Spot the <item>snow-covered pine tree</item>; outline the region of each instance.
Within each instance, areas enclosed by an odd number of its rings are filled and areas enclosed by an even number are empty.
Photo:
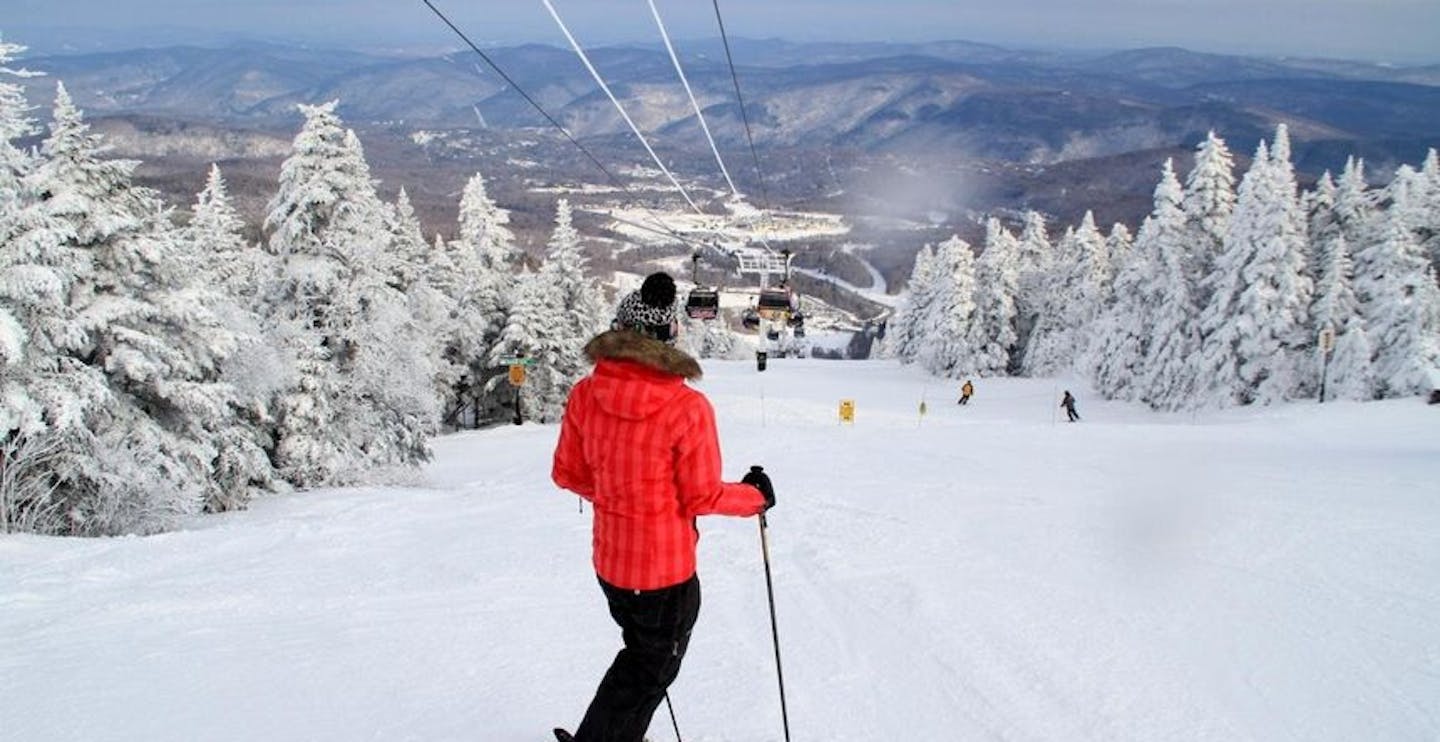
[[[1262,403],[1314,395],[1318,389],[1318,376],[1312,360],[1316,339],[1310,332],[1309,308],[1313,300],[1315,278],[1308,271],[1307,227],[1299,201],[1299,190],[1291,157],[1290,137],[1285,123],[1277,126],[1271,152],[1276,230],[1258,254],[1246,296],[1256,315],[1273,334],[1283,350],[1276,369],[1249,367],[1258,398]],[[1251,359],[1259,359],[1268,351],[1269,341],[1256,336]],[[1261,287],[1258,277],[1269,275],[1273,292]],[[1242,366],[1242,376],[1248,371]]]
[[[559,420],[568,386],[562,391],[556,363],[568,363],[560,358],[576,351],[575,338],[569,338],[566,347],[561,347],[553,340],[564,332],[565,319],[563,313],[555,311],[558,291],[552,281],[554,276],[542,271],[522,272],[515,281],[513,305],[499,339],[491,349],[488,364],[503,368],[506,358],[525,358],[530,360],[524,385],[513,391],[500,376],[491,380],[489,392],[495,399],[520,395],[524,419],[542,422]]]
[[[1059,245],[1053,271],[1044,284],[1048,288],[1039,303],[1042,309],[1025,351],[1024,370],[1030,376],[1047,376],[1067,371],[1086,354],[1095,317],[1102,307],[1107,289],[1105,277],[1110,271],[1103,237],[1095,226],[1093,213],[1087,211],[1079,227],[1067,230]]]
[[[421,225],[406,191],[402,186],[395,202],[385,213],[391,241],[390,253],[395,257],[392,285],[405,297],[415,329],[413,353],[424,356],[427,366],[433,370],[432,384],[438,423],[443,422],[443,411],[453,409],[452,391],[464,371],[446,356],[446,335],[451,324],[455,302],[431,282],[431,275],[446,269],[433,267],[432,260],[442,261],[442,266],[448,263],[447,257],[432,250],[423,237]]]
[[[1151,335],[1146,352],[1138,398],[1156,409],[1177,410],[1197,404],[1197,380],[1193,363],[1201,348],[1200,311],[1190,251],[1192,241],[1206,234],[1185,212],[1179,184],[1171,163],[1167,160],[1155,197],[1155,209],[1146,226],[1146,253],[1154,261],[1151,274],[1152,284],[1137,291],[1143,303],[1131,306],[1137,313],[1133,321],[1141,325],[1149,318]]]
[[[73,360],[104,370],[110,403],[88,408],[85,424],[96,445],[88,460],[74,467],[59,490],[75,533],[106,533],[160,530],[209,501],[241,498],[250,480],[216,476],[215,461],[224,460],[227,444],[246,446],[244,435],[232,435],[234,390],[219,381],[221,364],[237,349],[234,335],[210,309],[219,302],[210,288],[195,283],[194,260],[177,247],[179,233],[156,193],[134,186],[130,177],[137,162],[103,159],[105,148],[60,85],[50,135],[42,146],[43,161],[34,174],[48,198],[42,199],[50,215],[71,225],[71,244],[89,255],[88,271],[74,277],[67,296],[82,335],[70,338],[66,349]]]
[[[1206,339],[1202,349],[1200,381],[1207,386],[1206,402],[1221,405],[1256,402],[1264,404],[1294,398],[1306,392],[1314,366],[1306,363],[1308,350],[1312,347],[1307,312],[1314,284],[1304,272],[1305,250],[1304,225],[1289,157],[1288,135],[1283,124],[1277,130],[1275,152],[1263,141],[1239,189],[1236,207],[1226,238],[1226,248],[1209,283],[1215,290],[1201,320]]]
[[[975,304],[974,297],[976,280],[973,248],[956,234],[938,245],[935,261],[936,279],[933,284],[933,294],[920,335],[927,339],[917,359],[932,374],[952,378],[974,375],[978,366],[977,357],[978,348],[974,343]]]
[[[396,270],[383,210],[357,137],[343,128],[333,103],[300,107],[306,120],[282,166],[279,187],[268,208],[269,249],[283,264],[262,305],[272,330],[296,360],[297,382],[277,399],[274,459],[287,480],[304,487],[343,481],[372,466],[415,463],[427,457],[426,440],[433,428],[436,401],[428,385],[414,381],[433,377],[425,355],[414,340],[417,332],[405,298],[394,286]]]
[[[1307,259],[1307,272],[1316,277],[1317,284],[1329,263],[1326,247],[1342,236],[1335,212],[1336,187],[1331,173],[1327,170],[1318,178],[1315,188],[1302,194],[1301,205],[1306,221]]]
[[[185,242],[195,244],[206,258],[197,268],[203,271],[206,282],[246,306],[252,306],[256,299],[258,284],[266,266],[263,251],[244,240],[244,223],[231,201],[223,175],[218,165],[212,164],[204,187],[197,195],[191,209],[190,220],[180,235]]]
[[[431,458],[427,440],[438,430],[439,400],[433,389],[434,369],[433,339],[425,334],[423,323],[401,289],[403,255],[397,254],[392,231],[386,229],[390,209],[379,199],[360,140],[353,130],[347,130],[343,139],[348,161],[353,163],[358,186],[353,193],[358,218],[343,226],[358,229],[348,234],[338,228],[334,234],[357,245],[355,257],[366,256],[368,263],[353,270],[336,306],[343,349],[341,368],[355,397],[345,399],[357,421],[361,422],[359,442],[367,466],[416,465]],[[403,267],[413,280],[422,281],[423,272]],[[412,244],[407,255],[418,249]]]
[[[1237,196],[1237,214],[1232,215],[1223,248],[1212,269],[1202,282],[1204,295],[1208,297],[1200,316],[1202,343],[1193,365],[1197,388],[1197,406],[1227,407],[1251,401],[1253,395],[1240,375],[1239,343],[1242,335],[1253,331],[1253,321],[1242,314],[1241,294],[1245,288],[1245,271],[1252,256],[1252,240],[1248,237],[1263,206],[1264,190],[1262,173],[1269,165],[1269,146],[1261,140],[1249,170],[1242,179]],[[1237,220],[1241,215],[1246,220],[1243,225]]]
[[[462,193],[459,216],[460,239],[474,249],[483,269],[509,275],[519,268],[520,253],[515,245],[515,238],[507,226],[510,220],[509,212],[498,207],[489,196],[482,175],[477,172],[469,179]]]
[[[1019,290],[1019,247],[1017,239],[994,217],[987,220],[985,248],[977,263],[975,300],[976,308],[975,331],[971,339],[976,355],[976,373],[983,377],[1007,375],[1018,355],[1017,307],[1015,298]]]
[[[614,312],[608,311],[596,282],[585,275],[586,261],[582,253],[578,234],[572,224],[571,209],[567,200],[561,199],[557,205],[556,226],[550,239],[546,257],[539,270],[525,286],[491,358],[492,365],[500,366],[500,357],[522,353],[533,360],[522,395],[529,418],[543,422],[553,422],[559,419],[571,387],[587,372],[588,364],[583,355],[583,347],[588,340],[606,328]],[[491,381],[498,389],[501,379]]]
[[[1128,240],[1118,243],[1126,246],[1111,251],[1116,274],[1109,300],[1095,322],[1092,343],[1082,361],[1097,389],[1107,398],[1133,400],[1142,396],[1145,362],[1152,339],[1150,317],[1155,308],[1156,285],[1159,277],[1159,242],[1170,238],[1181,197],[1172,163],[1167,159],[1153,197],[1154,209],[1142,224],[1133,243]],[[1113,243],[1125,227],[1117,223],[1109,240]]]
[[[1114,262],[1116,273],[1110,300],[1095,321],[1092,341],[1082,362],[1095,386],[1107,399],[1137,399],[1139,381],[1143,380],[1144,362],[1152,334],[1148,324],[1149,312],[1154,309],[1150,298],[1154,291],[1156,268],[1154,254],[1156,250],[1152,215],[1142,223],[1138,236],[1128,248],[1111,254],[1119,255]],[[1117,225],[1112,236],[1124,225]],[[1156,199],[1163,197],[1157,188]]]
[[[688,317],[684,312],[683,299],[677,309],[682,320],[683,330],[680,342],[694,358],[737,359],[742,350],[734,333],[730,331],[723,319],[703,320]]]
[[[932,294],[932,285],[935,280],[935,251],[932,245],[925,245],[917,252],[911,274],[904,294],[886,325],[886,332],[882,342],[880,357],[896,359],[903,363],[915,362],[919,352],[919,345],[923,340],[918,329],[919,323],[928,312],[928,301]]]
[[[1440,308],[1440,290],[1436,286],[1434,273],[1424,256],[1411,225],[1416,220],[1407,212],[1416,205],[1406,184],[1402,184],[1392,196],[1390,208],[1384,213],[1379,239],[1366,251],[1368,275],[1366,281],[1370,302],[1361,308],[1374,350],[1373,370],[1379,395],[1383,397],[1400,397],[1429,391],[1437,384],[1434,375],[1440,374]]]
[[[1376,273],[1368,266],[1368,252],[1378,240],[1381,223],[1379,216],[1377,194],[1370,190],[1366,179],[1364,161],[1350,156],[1336,185],[1333,212],[1333,218],[1354,260],[1356,283],[1355,288],[1364,314],[1369,301],[1367,277]]]
[[[1121,265],[1134,247],[1135,238],[1128,226],[1117,221],[1112,226],[1110,233],[1106,238],[1106,253],[1109,258],[1109,266],[1111,273],[1108,279],[1113,291],[1113,284],[1118,275]]]
[[[1049,274],[1055,257],[1053,248],[1050,242],[1044,216],[1035,211],[1027,211],[1024,216],[1023,228],[1018,240],[1018,261],[1019,265],[1018,290],[1015,298],[1017,315],[1017,346],[1020,350],[1021,362],[1025,351],[1029,346],[1031,335],[1041,315],[1049,284]]]
[[[1224,241],[1235,206],[1236,195],[1233,157],[1224,141],[1212,129],[1197,147],[1193,167],[1186,179],[1183,207],[1186,219],[1186,242],[1191,246],[1186,267],[1191,284],[1195,286],[1197,306],[1203,306],[1209,302],[1209,292],[1202,279],[1214,271],[1216,261],[1224,248]]]
[[[68,533],[71,523],[64,508],[67,497],[56,490],[77,478],[73,471],[91,461],[83,455],[94,442],[85,422],[91,409],[112,403],[103,370],[77,360],[71,351],[82,344],[86,335],[67,299],[77,277],[91,272],[92,255],[76,245],[73,225],[52,213],[44,196],[48,183],[35,172],[40,160],[14,141],[38,132],[21,86],[7,78],[15,73],[8,65],[25,47],[0,41],[0,431],[0,532]]]
[[[573,225],[572,210],[568,200],[562,199],[557,204],[556,226],[550,240],[543,270],[552,271],[560,303],[553,307],[564,315],[566,333],[573,340],[569,357],[571,363],[563,368],[564,385],[568,397],[568,388],[585,375],[589,364],[583,355],[582,348],[591,338],[608,328],[613,314],[598,283],[587,274],[588,262],[583,253],[579,235]]]
[[[453,411],[462,414],[449,416],[450,423],[476,425],[505,418],[511,403],[509,388],[498,382],[506,373],[505,368],[490,366],[491,352],[506,325],[515,300],[516,282],[514,277],[519,268],[520,253],[508,228],[509,213],[498,207],[488,195],[482,175],[476,172],[465,185],[459,207],[459,237],[448,244],[446,276],[437,279],[436,284],[454,302],[453,321],[447,335],[446,354],[462,371],[453,389]]]
[[[223,443],[215,465],[216,479],[226,484],[212,492],[204,507],[211,512],[243,508],[255,491],[273,488],[279,481],[264,449],[269,433],[268,405],[289,371],[284,360],[265,335],[255,310],[261,281],[272,266],[268,255],[243,237],[244,223],[230,200],[220,167],[212,165],[205,187],[197,195],[188,225],[181,230],[178,246],[196,284],[215,290],[210,308],[235,339],[237,349],[221,363],[221,379],[230,385],[235,396],[230,400],[235,423],[222,431]]]
[[[1317,334],[1327,330],[1334,334],[1334,345],[1329,360],[1322,357],[1316,361],[1322,364],[1322,379],[1326,398],[1365,400],[1373,398],[1372,348],[1353,288],[1353,267],[1345,241],[1338,229],[1321,228],[1320,234],[1323,244],[1314,254],[1324,256],[1312,311],[1312,327]]]
[[[1416,214],[1416,228],[1423,252],[1430,260],[1432,268],[1440,272],[1440,156],[1435,148],[1430,148],[1421,170],[1424,180],[1424,190],[1419,207],[1420,213]]]

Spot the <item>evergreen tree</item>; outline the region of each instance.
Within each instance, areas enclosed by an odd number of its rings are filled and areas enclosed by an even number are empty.
[[[915,362],[919,352],[919,345],[923,340],[919,330],[919,321],[928,314],[929,308],[927,303],[932,295],[932,286],[935,280],[935,252],[932,246],[926,245],[916,254],[914,265],[904,294],[886,326],[886,332],[880,357],[894,358],[904,363]]]
[[[468,409],[473,424],[502,419],[510,414],[510,394],[500,382],[506,369],[489,365],[492,351],[506,325],[515,302],[516,283],[514,276],[519,267],[520,254],[508,229],[509,215],[488,197],[482,175],[477,173],[466,183],[459,206],[459,238],[447,245],[446,276],[436,279],[436,285],[455,303],[446,344],[446,355],[462,372],[453,388],[452,402],[459,402],[457,409]]]
[[[684,315],[683,300],[677,310],[680,314],[684,329],[681,340],[688,353],[697,358],[737,359],[742,350],[735,334],[731,332],[723,319],[705,320],[694,319]]]
[[[978,367],[977,356],[978,347],[974,344],[975,304],[974,298],[976,281],[973,248],[956,235],[940,244],[936,252],[936,279],[933,285],[934,291],[921,333],[927,340],[917,360],[932,374],[953,378],[973,375]]]
[[[231,402],[236,422],[224,430],[225,444],[216,463],[216,478],[229,484],[212,493],[205,507],[215,512],[245,507],[254,491],[274,488],[278,479],[264,450],[268,437],[268,401],[280,388],[288,368],[261,328],[260,318],[255,312],[261,280],[270,266],[266,254],[243,238],[244,223],[230,201],[222,172],[212,164],[205,187],[197,196],[188,225],[179,234],[180,258],[199,285],[215,289],[210,308],[235,339],[236,349],[221,365],[221,379],[231,385],[235,395]]]
[[[51,133],[42,146],[43,161],[33,174],[47,216],[68,225],[66,245],[86,255],[71,277],[65,302],[74,321],[63,341],[69,368],[82,364],[102,371],[108,395],[85,410],[84,432],[79,434],[94,449],[73,451],[72,465],[55,474],[72,532],[105,533],[160,530],[209,501],[246,497],[234,491],[249,487],[249,480],[217,476],[215,463],[226,458],[228,445],[244,445],[244,436],[232,436],[234,391],[219,381],[220,367],[236,348],[235,337],[211,310],[218,300],[208,288],[193,284],[192,263],[178,247],[178,234],[157,195],[132,183],[133,162],[103,159],[104,143],[92,133],[62,84],[58,89]]]
[[[1362,314],[1366,314],[1370,299],[1370,290],[1367,277],[1376,274],[1369,264],[1370,251],[1378,240],[1380,224],[1376,194],[1369,190],[1364,171],[1364,161],[1351,157],[1347,161],[1336,186],[1333,218],[1354,260],[1356,281],[1355,288],[1362,307]]]
[[[1328,245],[1342,237],[1335,212],[1335,204],[1337,189],[1330,173],[1327,169],[1317,181],[1315,188],[1302,196],[1301,203],[1306,222],[1307,260],[1307,272],[1318,278],[1323,274],[1329,262]]]
[[[102,370],[75,357],[87,335],[68,299],[78,277],[92,272],[92,255],[76,244],[74,226],[51,209],[54,194],[46,177],[36,172],[40,162],[30,150],[19,148],[14,140],[37,133],[22,87],[7,78],[14,73],[7,64],[25,48],[0,41],[0,432],[0,459],[4,464],[4,476],[0,478],[0,533],[21,530],[56,534],[71,531],[72,523],[63,506],[77,498],[73,488],[87,468],[93,468],[94,436],[85,424],[94,409],[114,404]]]
[[[447,357],[447,332],[451,326],[455,302],[431,282],[431,277],[445,269],[432,265],[432,261],[446,261],[446,256],[431,249],[422,235],[420,222],[409,199],[407,191],[402,187],[393,206],[385,211],[391,242],[390,251],[396,259],[390,284],[407,299],[409,314],[416,328],[414,353],[423,357],[426,365],[433,371],[432,383],[437,413],[453,409],[456,402],[452,394],[464,370]]]
[[[1022,349],[1021,358],[1023,366],[1024,349],[1029,348],[1031,336],[1042,312],[1049,284],[1048,278],[1054,257],[1044,216],[1034,211],[1027,211],[1018,244],[1018,261],[1019,265],[1018,290],[1015,297],[1017,316],[1017,347]]]
[[[1214,271],[1215,263],[1224,248],[1224,241],[1235,206],[1236,195],[1233,158],[1223,139],[1210,130],[1205,141],[1198,145],[1194,165],[1186,180],[1183,204],[1186,221],[1186,240],[1191,247],[1185,267],[1191,285],[1195,286],[1197,306],[1204,306],[1209,300],[1209,293],[1202,280]]]
[[[1368,251],[1368,266],[1374,273],[1368,277],[1370,303],[1364,315],[1375,352],[1373,369],[1380,397],[1398,397],[1425,392],[1433,388],[1436,380],[1431,376],[1440,365],[1440,350],[1437,346],[1437,335],[1440,331],[1440,292],[1436,286],[1434,273],[1424,258],[1405,211],[1406,200],[1395,202],[1385,217],[1380,238]]]
[[[562,199],[557,204],[556,226],[552,234],[542,272],[548,271],[557,290],[558,302],[553,308],[562,314],[564,331],[571,340],[570,364],[560,368],[565,389],[584,376],[589,365],[581,350],[588,340],[607,329],[613,314],[599,286],[594,279],[586,275],[589,264],[582,251],[578,232],[573,228],[572,213],[568,200]]]
[[[1044,282],[1045,292],[1039,302],[1041,311],[1026,348],[1024,366],[1026,373],[1033,376],[1047,376],[1066,371],[1086,354],[1095,317],[1102,308],[1106,290],[1105,276],[1109,273],[1109,263],[1104,241],[1094,223],[1093,214],[1087,211],[1079,228],[1068,229],[1057,250],[1056,266],[1048,280]]]
[[[1440,156],[1435,148],[1430,148],[1421,170],[1424,180],[1424,190],[1419,207],[1420,211],[1416,216],[1417,223],[1415,227],[1421,244],[1422,253],[1426,255],[1435,269],[1440,270]]]
[[[268,208],[269,249],[283,265],[262,303],[273,332],[295,359],[296,381],[277,399],[275,459],[286,479],[304,487],[343,481],[372,466],[422,461],[428,454],[425,442],[436,416],[434,394],[414,380],[433,378],[405,297],[396,289],[397,261],[389,251],[390,231],[385,228],[384,212],[357,138],[343,128],[332,103],[300,107],[306,119],[281,170],[280,185]]]
[[[509,223],[509,212],[498,207],[488,195],[483,176],[477,172],[467,183],[462,193],[459,216],[461,241],[473,248],[483,270],[508,274],[518,269],[520,255],[515,246],[513,233],[505,226]]]
[[[559,419],[569,387],[561,377],[572,364],[569,355],[578,351],[573,337],[565,337],[563,345],[557,340],[565,330],[564,313],[555,311],[558,298],[552,275],[543,271],[522,273],[516,283],[513,308],[490,357],[490,365],[502,368],[505,357],[518,357],[530,360],[524,385],[514,392],[505,392],[501,378],[491,380],[491,393],[498,398],[519,394],[526,419],[542,422],[553,422]]]
[[[1288,137],[1283,124],[1277,131],[1274,153],[1263,141],[1240,187],[1236,208],[1226,239],[1226,246],[1210,284],[1216,289],[1201,321],[1206,338],[1202,352],[1201,381],[1209,388],[1208,401],[1217,404],[1282,401],[1305,393],[1310,366],[1303,366],[1310,343],[1307,312],[1313,286],[1305,271],[1304,227],[1289,159]]]
[[[583,355],[583,347],[588,340],[606,328],[613,311],[608,311],[597,285],[585,275],[586,261],[581,251],[578,234],[573,227],[569,202],[563,199],[558,202],[556,225],[551,237],[546,257],[539,270],[526,284],[489,362],[497,367],[502,356],[521,354],[534,360],[521,395],[533,419],[550,423],[558,420],[571,387],[587,372],[588,364]],[[498,388],[497,379],[491,382]]]
[[[1121,266],[1134,247],[1135,238],[1125,224],[1118,222],[1112,225],[1110,234],[1106,237],[1105,248],[1106,253],[1109,258],[1109,266],[1111,273],[1107,283],[1113,288],[1114,282],[1118,276]]]
[[[982,376],[998,376],[1007,374],[1018,353],[1017,311],[1015,297],[1019,289],[1019,266],[1018,241],[996,218],[987,220],[986,246],[978,261],[975,296],[976,310],[975,332],[970,341],[976,351],[976,372]]]
[[[1333,333],[1334,346],[1328,363],[1323,357],[1326,398],[1364,400],[1372,398],[1374,385],[1371,363],[1372,351],[1370,342],[1353,288],[1353,266],[1343,236],[1336,230],[1322,230],[1328,238],[1322,251],[1317,251],[1326,261],[1322,268],[1312,309],[1313,325],[1317,334],[1326,331]]]
[[[1205,232],[1197,230],[1197,222],[1187,218],[1179,183],[1168,160],[1155,196],[1155,209],[1147,225],[1148,231],[1144,236],[1147,254],[1153,258],[1152,286],[1137,290],[1143,304],[1132,305],[1137,321],[1152,317],[1151,337],[1145,352],[1144,371],[1138,397],[1156,409],[1175,410],[1197,404],[1197,378],[1193,363],[1201,348],[1200,313],[1190,252],[1191,240]]]
[[[1138,395],[1138,386],[1143,377],[1145,358],[1152,334],[1148,326],[1148,318],[1155,305],[1149,300],[1154,291],[1155,271],[1155,240],[1152,214],[1142,223],[1139,234],[1131,247],[1121,253],[1116,265],[1117,272],[1109,302],[1096,319],[1092,341],[1083,362],[1096,387],[1106,398],[1134,400]],[[1156,199],[1162,196],[1157,187]]]
[[[265,267],[263,253],[247,242],[243,236],[244,222],[231,202],[223,175],[218,165],[212,164],[205,186],[196,197],[189,223],[182,233],[182,239],[202,249],[205,259],[195,267],[202,271],[205,283],[238,300],[245,306],[252,306],[256,300],[259,282]]]

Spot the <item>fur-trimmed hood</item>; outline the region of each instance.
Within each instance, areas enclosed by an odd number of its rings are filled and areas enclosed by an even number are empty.
[[[665,373],[681,377],[688,380],[698,380],[702,375],[700,365],[693,357],[667,344],[628,330],[611,330],[598,335],[587,343],[584,349],[585,354],[595,363],[603,359],[632,361]]]

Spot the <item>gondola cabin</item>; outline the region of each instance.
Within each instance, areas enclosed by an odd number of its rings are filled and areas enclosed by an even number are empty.
[[[793,294],[789,288],[763,288],[760,293],[757,310],[760,316],[766,319],[777,321],[786,321],[793,311],[792,302]]]
[[[685,309],[687,315],[692,319],[707,320],[715,319],[719,313],[719,296],[716,290],[697,287],[690,292],[687,299]]]

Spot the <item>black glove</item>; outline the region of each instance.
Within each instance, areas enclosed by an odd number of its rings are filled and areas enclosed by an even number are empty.
[[[756,487],[763,495],[767,512],[776,502],[774,491],[769,477],[763,471],[761,466],[756,465],[750,467],[750,471],[742,478],[741,482]]]

